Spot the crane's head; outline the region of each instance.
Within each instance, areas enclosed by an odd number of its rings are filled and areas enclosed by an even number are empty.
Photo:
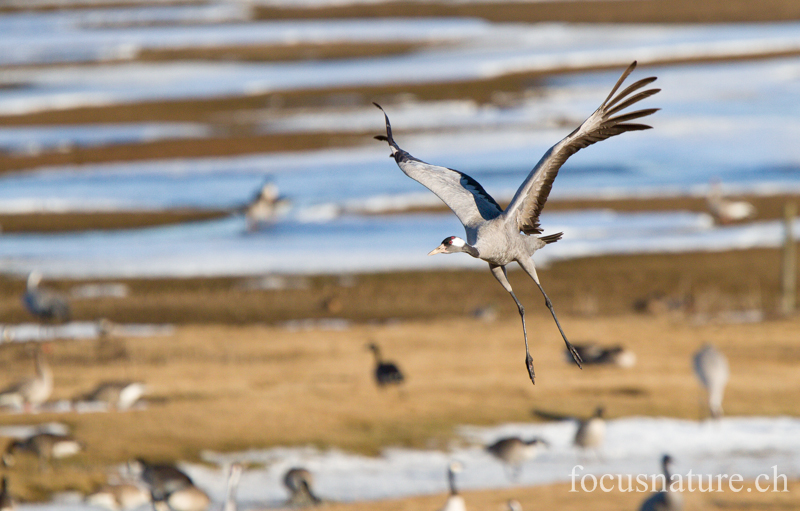
[[[441,253],[452,253],[463,252],[466,245],[466,243],[463,239],[456,236],[451,236],[443,240],[443,241],[437,248],[428,253],[429,256]]]

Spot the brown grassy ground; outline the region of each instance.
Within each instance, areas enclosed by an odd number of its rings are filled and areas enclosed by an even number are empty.
[[[282,61],[327,60],[398,55],[416,51],[431,46],[423,43],[397,42],[388,42],[384,43],[337,43],[315,44],[310,43],[283,45],[256,45],[202,48],[156,49],[144,49],[137,55],[136,60],[161,62],[166,61],[185,60],[263,62]]]
[[[472,2],[413,2],[401,1],[364,4],[329,6],[318,8],[285,8],[261,6],[256,10],[259,19],[383,17],[392,16],[414,17],[447,16],[479,17],[490,21],[537,22],[545,21],[599,23],[699,23],[773,21],[800,19],[800,5],[792,0],[767,0],[756,3],[745,0],[720,0],[704,2],[689,0],[671,0],[667,2],[659,0],[579,0],[573,1],[488,3]]]
[[[261,6],[256,9],[256,17],[260,19],[309,19],[339,17],[346,18],[400,16],[409,17],[450,16],[464,16],[479,17],[493,21],[532,22],[538,21],[670,23],[679,22],[702,23],[725,22],[774,21],[800,18],[800,7],[791,0],[767,0],[756,3],[742,0],[695,2],[688,0],[670,0],[668,4],[657,0],[595,0],[559,1],[550,2],[466,3],[440,1],[414,2],[399,1],[371,4],[363,3],[312,8],[278,8]],[[71,9],[137,6],[142,4],[135,2],[130,3],[100,3],[73,6]],[[32,8],[0,5],[0,12],[16,12]],[[201,1],[170,1],[171,5],[201,4]],[[35,7],[33,10],[59,10],[59,7]]]
[[[104,465],[139,455],[154,459],[196,459],[201,449],[232,450],[279,445],[333,446],[371,454],[388,445],[447,447],[455,425],[532,420],[532,408],[583,416],[602,403],[610,416],[649,415],[698,418],[702,415],[698,385],[691,374],[689,356],[704,342],[713,342],[730,357],[733,376],[726,395],[726,411],[733,415],[797,415],[800,410],[794,393],[800,379],[800,350],[795,339],[800,319],[741,325],[696,325],[662,316],[624,316],[584,318],[565,315],[561,318],[572,339],[623,344],[636,351],[639,363],[630,370],[588,368],[582,371],[564,361],[561,338],[549,318],[530,317],[538,385],[532,387],[524,369],[521,334],[517,318],[507,317],[493,323],[461,318],[358,325],[344,331],[306,330],[296,331],[264,326],[186,325],[169,338],[123,339],[124,356],[108,359],[94,342],[64,342],[55,344],[49,357],[55,376],[55,398],[69,398],[91,389],[98,381],[133,377],[147,382],[153,389],[147,409],[122,413],[1,415],[0,424],[65,421],[89,449],[73,461],[63,462],[55,473],[38,474],[32,462],[14,470],[15,486],[21,495],[33,496],[39,491],[67,486],[87,491],[101,476]],[[371,357],[364,344],[379,341],[388,356],[398,361],[409,377],[403,393],[378,391],[371,382]],[[31,372],[29,357],[22,346],[3,346],[0,361],[7,370],[3,380],[13,381]]]
[[[74,319],[93,320],[103,317],[119,322],[172,323],[276,324],[284,321],[308,318],[343,318],[358,322],[400,319],[432,319],[462,316],[479,307],[492,307],[505,317],[516,318],[516,310],[507,294],[485,270],[473,271],[405,272],[361,275],[342,280],[337,275],[287,281],[289,289],[269,290],[247,290],[248,279],[232,278],[168,279],[127,280],[131,290],[129,297],[76,300],[72,305]],[[632,311],[637,302],[659,296],[664,298],[649,305],[658,309],[668,308],[671,302],[686,316],[713,315],[721,311],[758,308],[770,315],[776,312],[779,286],[780,251],[775,249],[756,249],[716,253],[664,254],[602,257],[564,261],[539,270],[543,285],[560,313],[580,315],[626,314]],[[0,277],[0,322],[17,322],[30,320],[19,299],[24,289],[24,278]],[[547,317],[539,292],[524,273],[512,270],[510,279],[530,315]],[[76,282],[66,281],[46,284],[65,291]],[[442,300],[442,290],[459,299]]]
[[[84,213],[80,212],[58,213],[0,214],[0,225],[4,233],[38,232],[38,233],[71,231],[127,229],[215,219],[231,214],[231,211],[219,210],[168,210],[162,211]]]

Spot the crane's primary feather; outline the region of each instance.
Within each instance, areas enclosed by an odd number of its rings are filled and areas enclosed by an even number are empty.
[[[655,77],[645,78],[634,83],[615,96],[616,92],[636,66],[634,61],[622,75],[606,99],[594,113],[580,126],[561,141],[547,151],[519,188],[504,214],[508,222],[515,222],[519,230],[526,234],[538,234],[542,232],[539,222],[539,216],[549,195],[554,181],[560,168],[569,157],[581,149],[597,142],[625,132],[651,129],[648,125],[626,122],[653,114],[657,108],[639,110],[614,117],[617,113],[634,104],[657,93],[661,89],[648,89],[629,97],[629,95],[655,81]]]

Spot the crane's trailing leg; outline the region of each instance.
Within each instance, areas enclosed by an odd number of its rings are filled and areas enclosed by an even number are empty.
[[[575,348],[568,340],[558,320],[551,302],[540,283],[533,263],[529,260],[517,260],[518,264],[530,275],[545,298],[545,305],[548,307],[568,350],[578,367],[582,369],[582,361],[580,356]]]
[[[504,266],[494,265],[490,264],[490,268],[493,274],[498,281],[511,296],[514,300],[518,308],[522,323],[524,338],[526,355],[525,364],[531,380],[534,385],[535,383],[535,376],[532,356],[530,355],[527,336],[525,319],[523,307],[513,292],[509,282],[508,282],[506,269]]]

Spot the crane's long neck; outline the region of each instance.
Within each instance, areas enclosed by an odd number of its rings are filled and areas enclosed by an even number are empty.
[[[236,511],[236,494],[241,474],[241,467],[232,466],[229,475],[227,483],[226,500],[222,511]]]
[[[461,247],[461,251],[466,253],[470,255],[475,258],[479,258],[480,256],[478,249],[477,249],[473,246],[466,243],[465,243],[463,247]]]
[[[49,367],[45,361],[43,356],[41,352],[37,352],[35,360],[35,366],[36,372],[38,377],[43,380],[48,381],[52,379],[52,373]]]
[[[448,476],[450,491],[451,495],[456,495],[458,494],[457,489],[455,483],[455,474],[453,470],[449,468],[448,472]]]
[[[666,459],[663,462],[663,471],[665,478],[665,484],[664,491],[669,491],[671,479],[671,473],[669,469],[669,463]]]
[[[370,347],[373,352],[376,363],[379,364],[383,361],[381,356],[380,349],[377,345],[374,345]]]
[[[41,275],[36,272],[31,272],[28,277],[26,284],[27,291],[32,291],[37,289],[39,284],[41,280]]]
[[[320,503],[321,499],[314,494],[310,487],[309,483],[304,478],[300,482],[300,486],[302,489],[313,503]]]

